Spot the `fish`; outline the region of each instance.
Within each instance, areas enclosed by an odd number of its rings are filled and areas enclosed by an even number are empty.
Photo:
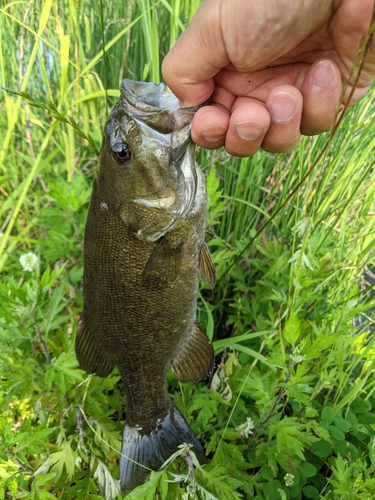
[[[215,269],[205,238],[207,196],[204,176],[195,160],[195,146],[190,137],[192,119],[197,108],[181,108],[177,97],[166,91],[164,85],[125,79],[121,85],[121,96],[111,112],[106,123],[96,176],[93,185],[84,234],[84,272],[83,283],[84,305],[77,328],[76,353],[81,368],[100,377],[107,377],[117,365],[126,392],[126,414],[120,461],[120,484],[122,491],[128,492],[146,481],[150,470],[158,470],[181,443],[189,443],[201,464],[206,461],[203,447],[181,413],[173,404],[168,394],[167,375],[170,365],[176,378],[182,382],[196,382],[204,379],[213,371],[214,349],[196,319],[197,295],[200,277],[213,288],[215,281]]]

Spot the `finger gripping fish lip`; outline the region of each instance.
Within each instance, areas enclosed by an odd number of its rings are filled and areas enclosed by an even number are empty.
[[[128,79],[124,79],[121,85],[121,93],[122,99],[124,99],[139,110],[145,112],[151,112],[156,110],[165,111],[175,111],[179,110],[194,114],[199,108],[208,104],[209,104],[209,100],[200,105],[184,108],[180,108],[180,102],[175,95],[166,91],[166,86],[162,83],[156,84],[149,82],[139,82]]]

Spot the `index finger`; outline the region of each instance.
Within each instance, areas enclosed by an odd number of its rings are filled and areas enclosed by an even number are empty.
[[[224,44],[216,17],[216,9],[209,9],[207,3],[203,2],[198,9],[187,29],[182,34],[165,58],[162,64],[162,73],[165,81],[172,91],[182,102],[187,107],[202,104],[211,96],[214,90],[214,84],[213,77],[230,62]]]

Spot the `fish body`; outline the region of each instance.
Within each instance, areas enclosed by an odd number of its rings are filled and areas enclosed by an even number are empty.
[[[121,97],[107,120],[97,175],[93,187],[84,236],[84,308],[78,327],[76,350],[80,365],[90,373],[106,377],[116,364],[119,369],[128,399],[120,465],[121,486],[123,491],[129,491],[144,481],[150,469],[157,470],[182,442],[190,443],[200,460],[204,461],[204,453],[201,445],[181,414],[172,404],[167,391],[167,373],[170,365],[180,381],[197,381],[206,377],[212,369],[214,356],[212,346],[196,321],[196,300],[200,274],[212,287],[215,280],[214,267],[204,241],[206,208],[206,194],[204,178],[194,159],[194,145],[190,139],[191,122],[195,109],[179,109],[177,97],[164,91],[165,86],[124,80]]]

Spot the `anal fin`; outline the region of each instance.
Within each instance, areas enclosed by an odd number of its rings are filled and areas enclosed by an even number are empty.
[[[196,382],[204,379],[210,375],[214,365],[214,351],[211,343],[197,322],[196,322],[193,327],[192,331],[173,361],[172,366],[173,373],[180,382]]]
[[[78,361],[82,369],[83,369],[89,373],[92,373],[101,377],[105,377],[109,375],[115,366],[102,356],[99,350],[99,346],[96,344],[94,336],[91,334],[84,312],[82,314],[78,324],[77,335],[75,344],[75,348]]]
[[[210,252],[206,243],[204,243],[200,249],[199,262],[199,269],[201,278],[209,285],[211,289],[214,287],[216,280],[216,273],[215,268]]]

